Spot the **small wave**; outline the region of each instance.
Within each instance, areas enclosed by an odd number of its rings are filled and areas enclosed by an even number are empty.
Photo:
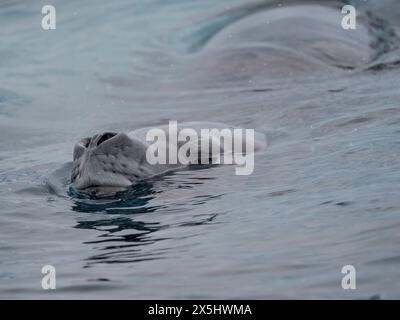
[[[258,12],[267,8],[272,5],[269,3],[263,2],[261,3],[257,3],[230,9],[215,16],[204,20],[196,24],[178,32],[174,35],[173,42],[177,49],[185,53],[194,53],[198,51],[212,38],[219,32],[231,24],[243,18]]]
[[[400,67],[400,51],[398,48],[397,50],[384,54],[380,56],[374,61],[365,68],[364,71],[371,71],[378,72],[388,70],[396,69]]]
[[[366,11],[365,15],[367,20],[367,24],[369,28],[369,32],[371,33],[371,46],[375,52],[375,56],[371,63],[370,63],[362,70],[367,71],[381,71],[398,68],[400,65],[400,49],[399,47],[400,39],[393,25],[390,24],[389,20],[383,18],[370,11]]]

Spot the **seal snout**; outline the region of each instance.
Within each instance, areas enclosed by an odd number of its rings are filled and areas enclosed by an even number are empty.
[[[131,185],[138,173],[135,167],[136,163],[132,160],[136,155],[137,150],[133,146],[132,140],[125,133],[105,132],[81,140],[75,145],[73,169],[71,175],[71,180],[78,190],[90,190],[94,188],[98,189],[106,187],[126,187]]]

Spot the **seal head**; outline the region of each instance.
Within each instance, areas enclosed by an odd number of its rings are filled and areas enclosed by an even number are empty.
[[[101,188],[102,191],[114,191],[122,190],[143,178],[150,175],[152,170],[147,163],[145,158],[146,154],[146,147],[144,143],[136,139],[130,137],[124,133],[105,132],[101,134],[97,134],[92,137],[83,138],[74,146],[73,159],[73,168],[71,174],[71,181],[78,191],[82,191],[88,193],[98,193]]]

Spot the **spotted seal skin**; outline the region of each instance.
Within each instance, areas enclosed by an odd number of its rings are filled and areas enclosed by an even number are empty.
[[[71,181],[76,189],[81,192],[96,195],[106,195],[121,191],[134,184],[144,179],[149,178],[179,168],[185,167],[185,165],[179,164],[151,164],[147,162],[146,155],[147,148],[149,145],[145,139],[146,133],[155,127],[149,127],[126,133],[106,132],[82,139],[75,144],[73,154],[73,166],[71,174]],[[201,128],[231,128],[227,125],[217,123],[187,122],[179,125],[178,130],[185,128],[193,128],[199,133]],[[254,142],[255,150],[258,150],[266,146],[265,134],[256,133]],[[164,131],[168,140],[168,126],[156,127]],[[215,140],[211,137],[213,143],[220,143],[219,139]],[[178,142],[178,149],[184,142]],[[223,148],[220,144],[220,152],[223,152]],[[201,158],[201,152],[199,152],[199,162]],[[210,159],[211,165],[214,161]]]
[[[124,133],[105,132],[101,134],[97,134],[92,137],[88,137],[81,140],[75,145],[73,155],[73,167],[71,175],[71,180],[78,191],[85,191],[91,193],[97,193],[100,187],[106,191],[118,190],[128,187],[136,181],[152,175],[155,168],[150,166],[145,160],[146,146],[139,140],[130,138]]]

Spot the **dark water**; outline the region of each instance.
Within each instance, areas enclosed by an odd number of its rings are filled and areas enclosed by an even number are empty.
[[[356,59],[352,66],[329,54],[319,61],[306,54],[301,58],[292,52],[301,41],[288,27],[276,33],[265,30],[265,43],[270,50],[264,55],[259,37],[264,31],[225,42],[224,36],[277,8],[302,1],[274,2],[197,0],[99,1],[14,1],[2,1],[0,7],[0,298],[368,298],[375,295],[385,298],[400,298],[400,197],[400,125],[400,56],[398,36],[400,32],[400,3],[396,1],[354,1],[361,18],[359,24],[368,30],[367,39],[371,59]],[[81,137],[108,130],[127,131],[149,125],[165,124],[169,119],[181,121],[217,121],[255,129],[268,135],[269,147],[256,155],[255,170],[251,176],[235,176],[233,168],[224,166],[177,172],[137,186],[130,191],[112,199],[85,199],[68,192],[68,178],[73,144]],[[57,10],[57,30],[41,30],[41,6],[53,3]],[[344,291],[341,287],[341,267],[349,263],[357,269],[357,290]],[[41,268],[49,263],[57,269],[57,290],[44,291],[41,287]],[[265,57],[272,61],[270,73],[259,67]]]

